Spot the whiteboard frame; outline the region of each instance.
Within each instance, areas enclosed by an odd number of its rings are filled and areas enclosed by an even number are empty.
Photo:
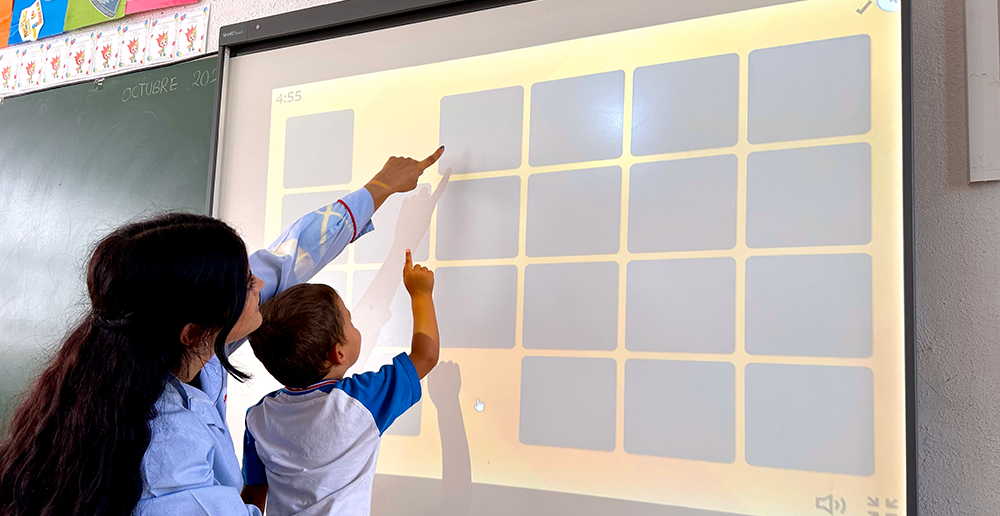
[[[224,123],[223,104],[229,58],[354,34],[382,29],[536,0],[345,0],[339,2],[224,26],[220,30],[216,92],[210,179],[216,184],[221,159],[220,144],[220,130]],[[900,4],[902,47],[902,147],[903,253],[904,335],[906,458],[906,512],[901,516],[918,516],[917,477],[917,417],[914,332],[913,210],[912,25],[912,0],[902,0]],[[998,6],[993,4],[992,18],[992,39],[995,68],[992,76],[993,106],[997,107],[992,119],[994,140],[990,144],[996,154],[997,176],[1000,180],[1000,48]],[[967,4],[979,4],[1000,3],[1000,0],[966,0]],[[984,148],[985,139],[978,139],[976,149]],[[970,116],[970,151],[973,144]],[[212,210],[218,210],[218,202],[213,202]],[[975,33],[980,38],[991,36]],[[979,182],[992,179],[973,179]]]

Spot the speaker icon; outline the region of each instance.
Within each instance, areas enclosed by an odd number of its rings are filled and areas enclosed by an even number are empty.
[[[831,515],[838,513],[838,512],[842,514],[846,512],[846,500],[842,497],[837,499],[831,494],[824,497],[816,497],[816,508],[824,511]]]

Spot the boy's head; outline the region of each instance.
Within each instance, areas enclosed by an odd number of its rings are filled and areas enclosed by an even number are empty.
[[[263,322],[260,328],[250,335],[249,340],[255,355],[278,381],[289,387],[303,388],[319,381],[332,372],[342,374],[356,362],[360,353],[360,332],[352,325],[350,312],[334,288],[319,284],[299,284],[288,289],[263,304],[261,310]]]

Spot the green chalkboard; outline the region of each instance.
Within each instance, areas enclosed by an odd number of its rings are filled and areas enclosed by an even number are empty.
[[[216,67],[213,56],[201,59],[54,89],[6,99],[0,105],[0,428],[6,420],[29,379],[41,369],[72,324],[90,306],[85,293],[84,269],[89,252],[96,240],[124,222],[170,209],[206,213],[209,187],[209,159]]]

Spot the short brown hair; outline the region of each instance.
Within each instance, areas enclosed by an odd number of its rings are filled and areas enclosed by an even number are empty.
[[[338,293],[332,288],[321,284],[300,284],[291,287],[263,304],[261,310],[263,321],[261,327],[250,335],[249,340],[255,355],[263,364],[269,373],[287,387],[303,388],[319,381],[326,375],[331,365],[328,359],[332,345],[343,341],[343,318],[337,306]]]

